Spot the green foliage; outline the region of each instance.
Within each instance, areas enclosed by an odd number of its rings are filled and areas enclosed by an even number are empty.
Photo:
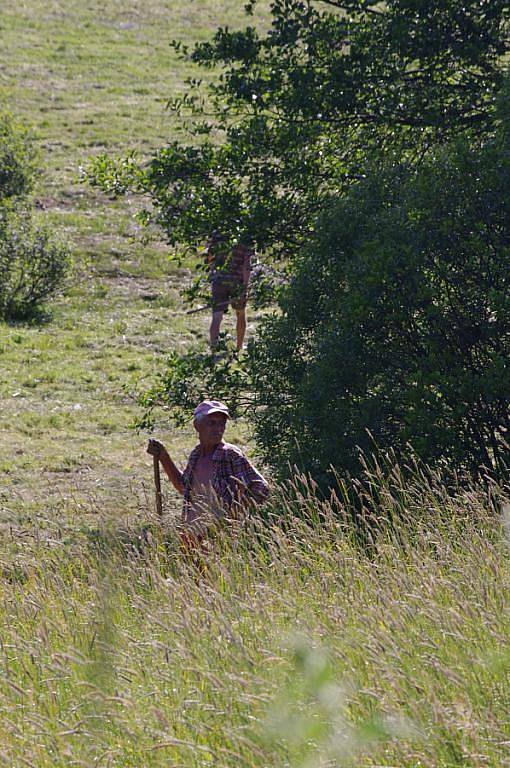
[[[189,412],[200,396],[222,396],[250,416],[262,455],[281,477],[298,468],[325,486],[336,484],[337,475],[360,473],[359,451],[391,448],[404,453],[409,442],[420,456],[433,465],[446,461],[451,468],[476,473],[484,466],[503,478],[509,465],[510,337],[510,159],[504,131],[494,140],[471,150],[462,141],[438,151],[418,169],[408,165],[379,168],[339,200],[333,199],[317,225],[317,232],[296,262],[289,286],[281,294],[279,311],[262,318],[247,358],[224,357],[219,363],[193,351],[170,358],[167,370],[143,405],[165,405],[176,419]]]
[[[192,117],[183,124],[195,134],[194,145],[174,142],[157,152],[141,177],[132,179],[134,189],[150,194],[154,207],[152,219],[162,226],[172,244],[200,244],[214,229],[227,230],[234,238],[253,237],[261,250],[293,256],[309,237],[315,218],[329,196],[362,176],[366,165],[383,154],[419,158],[433,145],[461,134],[476,137],[492,129],[494,106],[502,77],[503,59],[509,49],[507,0],[452,0],[445,2],[390,0],[384,4],[362,0],[330,0],[326,1],[278,0],[272,3],[272,26],[264,34],[251,25],[240,31],[219,28],[211,42],[198,44],[190,51],[179,43],[174,46],[184,56],[205,69],[220,67],[220,73],[204,91],[200,80],[189,80],[187,93],[170,104],[179,115]],[[117,172],[101,158],[90,172],[92,181],[111,192]],[[251,13],[256,3],[248,3]]]
[[[0,318],[11,320],[20,320],[35,316],[44,301],[55,293],[61,285],[69,263],[68,249],[54,239],[48,228],[34,225],[26,198],[32,187],[36,169],[35,162],[36,155],[27,131],[8,115],[4,114],[0,116]]]
[[[105,192],[111,195],[120,195],[126,192],[140,181],[141,184],[141,173],[136,158],[136,153],[132,152],[124,157],[112,158],[104,154],[99,155],[95,160],[94,164],[90,169],[80,168],[82,179],[93,185],[99,185],[100,182]]]
[[[0,203],[6,199],[26,195],[32,188],[36,168],[35,163],[35,151],[27,130],[22,126],[16,123],[10,114],[0,113]]]
[[[150,389],[138,396],[138,403],[144,410],[137,422],[138,429],[152,429],[156,421],[155,411],[162,409],[176,425],[181,426],[190,420],[198,402],[211,397],[227,400],[232,417],[240,415],[250,403],[250,398],[247,392],[247,371],[234,350],[228,347],[222,333],[217,351],[213,354],[202,349],[193,349],[184,355],[173,351],[166,359],[164,370]]]
[[[262,325],[251,358],[251,385],[255,391],[257,436],[267,458],[284,474],[289,462],[327,482],[328,470],[359,472],[358,449],[370,450],[373,444],[402,451],[410,442],[422,458],[433,464],[446,459],[452,467],[476,471],[483,465],[504,476],[510,459],[508,444],[510,385],[510,158],[505,144],[491,143],[476,151],[461,144],[440,153],[418,170],[393,166],[384,173],[372,174],[345,198],[335,202],[321,220],[316,237],[303,254],[292,281],[281,302],[282,313],[268,318]]]
[[[90,170],[91,181],[109,191],[135,189],[151,196],[154,211],[146,217],[164,227],[170,243],[196,247],[217,228],[234,240],[249,237],[272,259],[284,255],[296,269],[281,299],[282,314],[264,321],[247,362],[233,366],[232,393],[243,383],[262,451],[282,475],[294,464],[328,483],[329,468],[357,473],[359,448],[368,449],[373,442],[402,449],[409,442],[432,463],[446,459],[454,466],[473,470],[484,464],[502,473],[506,460],[508,350],[506,209],[498,196],[508,195],[506,154],[495,147],[502,130],[504,64],[509,48],[508,3],[504,0],[453,0],[449,2],[338,0],[319,1],[275,0],[269,31],[218,29],[213,40],[189,50],[176,43],[176,49],[203,68],[221,68],[204,93],[200,81],[189,81],[189,92],[170,104],[179,115],[190,115],[194,144],[174,142],[159,151],[145,169],[120,168],[103,158]],[[166,403],[179,419],[197,393],[228,392],[227,378],[193,350],[169,360],[168,372],[151,392],[144,406]],[[493,140],[495,146],[470,150]]]
[[[11,214],[0,221],[0,317],[11,320],[27,319],[35,315],[44,301],[54,295],[61,286],[69,264],[69,253],[67,248],[53,237],[48,228],[34,225],[31,221],[29,212],[23,211],[15,215]]]

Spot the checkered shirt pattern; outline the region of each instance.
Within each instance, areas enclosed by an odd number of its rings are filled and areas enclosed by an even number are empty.
[[[247,498],[259,504],[266,499],[269,493],[269,487],[265,479],[255,468],[239,448],[231,444],[221,442],[216,448],[212,457],[215,467],[212,483],[213,489],[217,497],[222,503],[226,511],[231,510],[233,503],[238,496],[240,486],[244,486],[247,490]],[[190,506],[193,473],[200,456],[201,448],[199,444],[191,453],[186,467],[183,473],[184,495],[184,514]]]
[[[240,244],[234,247],[230,253],[225,253],[218,249],[218,246],[210,246],[210,251],[213,258],[211,265],[211,278],[212,282],[242,283],[244,279],[245,271],[251,272],[251,261],[253,254],[253,249]]]

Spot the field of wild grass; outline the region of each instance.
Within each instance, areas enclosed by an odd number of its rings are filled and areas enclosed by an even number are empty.
[[[3,541],[1,563],[0,764],[8,766],[213,766],[406,766],[510,766],[509,611],[510,566],[503,510],[509,501],[498,488],[446,489],[441,480],[419,471],[405,481],[396,470],[390,480],[375,475],[351,505],[320,502],[304,481],[277,493],[266,512],[238,527],[234,535],[218,535],[200,563],[180,554],[173,532],[155,525],[144,508],[123,526],[105,516],[95,530],[81,528],[79,519],[69,520],[65,532],[57,522],[48,520],[45,528]],[[354,536],[351,519],[354,506],[363,522]]]
[[[47,768],[70,766],[229,766],[244,767],[392,766],[402,768],[510,766],[508,497],[496,486],[451,487],[417,467],[405,481],[395,469],[392,480],[375,474],[355,499],[325,505],[303,481],[276,493],[263,515],[212,541],[206,563],[188,561],[179,550],[171,519],[179,500],[167,492],[165,524],[154,519],[150,464],[144,452],[145,437],[129,429],[137,411],[129,394],[153,376],[169,350],[206,338],[207,317],[185,315],[178,291],[191,274],[171,263],[163,240],[141,243],[134,213],[140,203],[129,198],[116,203],[79,184],[79,167],[96,151],[147,153],[175,135],[176,128],[164,107],[190,73],[167,46],[170,39],[205,39],[218,24],[242,24],[242,4],[229,0],[120,2],[3,0],[0,10],[0,99],[31,126],[41,154],[42,174],[35,194],[39,211],[72,242],[75,264],[66,289],[40,325],[0,325],[0,766]],[[194,442],[193,431],[161,428],[159,433],[180,463]],[[229,426],[228,439],[252,451],[244,424]],[[256,23],[267,23],[267,3],[261,3]]]

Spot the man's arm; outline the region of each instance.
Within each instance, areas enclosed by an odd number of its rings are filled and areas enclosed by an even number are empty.
[[[251,271],[251,264],[252,250],[248,248],[245,249],[243,268],[243,284],[247,287],[249,283]]]
[[[183,474],[175,464],[168,453],[165,447],[160,441],[151,438],[148,445],[147,452],[153,456],[157,456],[163,467],[169,479],[177,491],[183,496],[185,489],[183,479]]]
[[[205,254],[207,265],[211,268],[213,264],[215,257],[212,243],[208,242],[206,246]]]
[[[265,501],[269,494],[269,486],[266,480],[251,463],[244,454],[240,453],[233,458],[233,476],[238,484],[237,495],[238,502],[249,500],[259,504]]]

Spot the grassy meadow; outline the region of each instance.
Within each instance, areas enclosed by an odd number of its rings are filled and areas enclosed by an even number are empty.
[[[0,393],[3,414],[0,436],[0,497],[4,519],[48,512],[48,505],[66,505],[69,498],[84,500],[94,497],[100,509],[136,510],[133,499],[148,473],[142,438],[129,429],[136,412],[129,394],[138,381],[152,376],[167,352],[207,333],[206,315],[186,316],[178,291],[191,275],[169,262],[167,246],[156,238],[142,245],[139,228],[133,217],[141,202],[130,199],[111,201],[80,183],[80,168],[95,152],[124,152],[135,149],[143,156],[175,135],[172,117],[165,109],[167,100],[183,89],[188,72],[169,46],[170,39],[204,40],[218,24],[241,24],[243,7],[232,0],[196,0],[182,6],[174,2],[38,2],[18,3],[8,0],[0,8],[0,101],[31,127],[41,154],[42,173],[36,192],[37,205],[51,223],[72,245],[75,264],[65,296],[51,306],[50,321],[36,326],[0,324]],[[192,429],[184,433],[166,432],[164,437],[182,461],[193,440]],[[231,434],[244,442],[238,428]]]
[[[242,24],[242,3],[226,0],[157,1],[3,0],[0,10],[0,100],[31,126],[40,152],[42,171],[35,194],[39,210],[71,243],[75,260],[65,293],[50,305],[47,319],[38,324],[0,324],[0,767],[116,766],[244,766],[253,768],[352,765],[428,768],[510,766],[509,614],[508,500],[498,488],[450,488],[417,468],[410,480],[372,478],[377,500],[363,499],[383,521],[365,548],[354,539],[343,504],[324,504],[305,483],[276,495],[263,525],[253,521],[234,536],[212,539],[206,568],[178,553],[171,521],[179,499],[166,493],[167,524],[162,528],[154,521],[151,464],[144,452],[146,437],[129,428],[137,413],[131,393],[154,375],[168,351],[206,337],[208,317],[186,314],[178,290],[192,275],[168,260],[168,248],[156,235],[143,244],[134,214],[141,202],[128,198],[115,202],[80,184],[79,169],[94,153],[136,150],[143,156],[175,135],[176,126],[164,107],[190,73],[168,45],[172,37],[190,41],[207,38],[216,26]],[[160,434],[180,463],[194,442],[193,430],[165,428]],[[240,422],[229,427],[228,438],[251,451],[247,428]],[[255,22],[265,24],[268,2],[262,2]]]
[[[1,765],[52,766],[281,766],[504,766],[510,764],[508,609],[510,578],[507,539],[496,502],[504,499],[479,489],[446,491],[441,481],[417,472],[413,480],[403,481],[396,471],[390,484],[375,477],[379,530],[373,529],[368,551],[352,538],[348,508],[321,503],[310,488],[300,483],[276,497],[263,525],[254,520],[231,536],[211,539],[205,563],[179,554],[171,530],[140,533],[140,520],[121,530],[110,518],[94,531],[82,528],[77,510],[73,525],[64,530],[57,519],[3,540],[1,568],[2,671],[0,677]],[[365,495],[363,502],[368,517],[375,501]]]

